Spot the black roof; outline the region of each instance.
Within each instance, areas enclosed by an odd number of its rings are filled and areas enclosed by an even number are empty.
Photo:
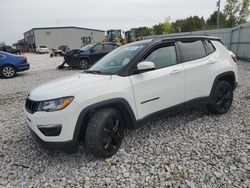
[[[47,27],[33,28],[26,32],[24,33],[26,33],[32,30],[36,30],[51,29],[71,29],[72,28],[77,29],[88,30],[93,31],[106,32],[103,30],[94,29],[86,28],[71,26],[66,26],[64,27]]]
[[[145,40],[150,40],[152,41],[163,40],[161,41],[166,40],[173,41],[184,40],[197,39],[197,40],[201,39],[216,40],[221,41],[221,39],[220,38],[215,36],[199,35],[181,35],[179,34],[175,35],[171,34],[173,35],[164,35],[156,36],[152,36],[152,37],[151,39],[149,35],[149,39],[146,38]]]

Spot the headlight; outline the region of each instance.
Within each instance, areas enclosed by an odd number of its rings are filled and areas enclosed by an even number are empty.
[[[68,106],[73,100],[74,97],[65,97],[61,98],[52,100],[44,101],[40,102],[38,109],[38,111],[43,111],[50,112],[55,111],[62,110]]]

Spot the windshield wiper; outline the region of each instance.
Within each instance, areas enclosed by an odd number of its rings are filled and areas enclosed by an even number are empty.
[[[84,73],[88,73],[97,74],[101,74],[103,72],[96,70],[88,70],[84,71]]]

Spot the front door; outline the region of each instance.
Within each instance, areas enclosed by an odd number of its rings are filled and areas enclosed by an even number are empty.
[[[131,82],[133,86],[135,100],[138,114],[138,118],[141,119],[152,113],[157,112],[162,110],[179,104],[183,104],[184,100],[184,73],[183,64],[178,64],[175,46],[172,42],[171,44],[166,44],[163,46],[156,47],[143,58],[144,61],[149,61],[154,63],[156,69],[154,70],[143,73],[132,75],[130,77]]]

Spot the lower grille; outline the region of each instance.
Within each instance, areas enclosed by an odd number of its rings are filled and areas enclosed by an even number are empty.
[[[36,112],[37,111],[39,106],[39,102],[35,101],[33,101],[27,98],[26,100],[25,107],[28,112],[32,114]]]

